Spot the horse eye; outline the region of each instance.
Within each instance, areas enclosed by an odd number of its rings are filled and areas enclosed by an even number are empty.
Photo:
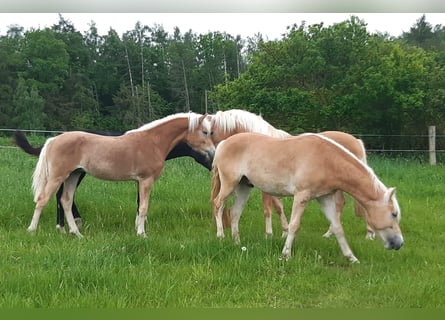
[[[209,133],[207,131],[203,131],[203,134],[206,135]]]
[[[398,215],[397,212],[392,212],[391,214],[393,218],[397,218]]]

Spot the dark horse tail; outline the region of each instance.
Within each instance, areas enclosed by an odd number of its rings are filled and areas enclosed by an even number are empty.
[[[23,150],[25,152],[31,155],[38,156],[40,155],[42,149],[42,145],[41,147],[35,147],[31,146],[28,140],[25,135],[22,131],[15,131],[13,135],[12,142],[17,146]]]

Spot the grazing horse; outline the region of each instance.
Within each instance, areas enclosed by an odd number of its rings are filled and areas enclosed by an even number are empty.
[[[237,133],[248,132],[259,133],[278,138],[291,137],[291,135],[284,131],[274,127],[266,121],[260,116],[244,110],[234,109],[224,111],[219,111],[214,115],[209,115],[212,121],[213,140],[216,146],[225,139]],[[263,207],[265,219],[266,231],[266,235],[272,235],[273,231],[272,226],[272,208],[274,208],[280,219],[283,237],[287,236],[288,224],[284,211],[282,201],[278,198],[262,192]],[[362,141],[347,133],[336,131],[326,131],[319,134],[332,139],[339,143],[350,151],[366,164],[366,152]],[[337,209],[339,216],[345,204],[345,199],[342,192],[338,191],[335,197],[337,202]],[[357,201],[354,201],[355,213],[357,217],[365,217],[363,209]],[[230,217],[225,210],[223,217],[223,222],[225,227],[230,226]],[[374,233],[371,227],[367,223],[367,239],[374,239]],[[330,228],[323,236],[328,237],[333,234]]]
[[[224,238],[222,216],[229,196],[235,192],[235,198],[231,210],[231,217],[232,236],[236,242],[239,242],[238,222],[242,211],[247,201],[252,187],[257,187],[262,191],[275,196],[294,196],[288,233],[282,253],[285,259],[290,258],[292,244],[300,224],[301,217],[308,202],[313,199],[317,199],[321,206],[326,217],[330,223],[330,229],[336,237],[344,256],[351,262],[359,262],[347,243],[336,207],[335,196],[337,190],[347,192],[364,207],[367,221],[384,244],[385,249],[400,249],[403,244],[403,238],[399,224],[401,216],[400,208],[395,195],[395,188],[388,188],[381,182],[370,168],[345,148],[331,139],[315,134],[308,134],[287,138],[274,138],[260,134],[248,133],[241,133],[230,137],[217,146],[213,163],[211,201],[217,227],[217,237]]]
[[[166,160],[187,156],[192,157],[197,162],[209,170],[211,170],[211,160],[201,153],[194,150],[186,142],[180,142],[167,154]],[[22,131],[15,131],[13,135],[13,143],[30,155],[39,156],[41,151],[42,147],[34,147],[30,144],[25,135]],[[57,208],[57,221],[56,228],[62,232],[65,232],[64,225],[65,220],[64,217],[65,214],[60,199],[63,192],[63,183],[59,188],[56,194]],[[81,216],[73,199],[72,210],[75,221],[78,226],[81,226],[82,222]],[[123,134],[126,132],[102,131],[93,131],[89,130],[86,132],[103,135],[112,136],[118,136]],[[79,177],[77,187],[85,176],[86,172],[82,172]],[[139,207],[139,196],[137,202]]]
[[[75,190],[81,173],[86,172],[100,179],[117,181],[134,180],[138,182],[138,190],[140,202],[135,223],[138,236],[145,236],[145,225],[151,189],[154,183],[159,177],[164,167],[166,156],[179,142],[186,142],[194,149],[206,155],[212,160],[215,148],[211,138],[210,123],[206,116],[193,113],[179,113],[152,122],[137,129],[131,130],[118,137],[103,136],[79,131],[67,132],[46,141],[41,151],[33,176],[33,188],[36,205],[28,231],[36,231],[40,215],[52,195],[62,183],[64,187],[61,202],[69,227],[70,232],[80,237],[82,236],[74,220],[71,208]]]

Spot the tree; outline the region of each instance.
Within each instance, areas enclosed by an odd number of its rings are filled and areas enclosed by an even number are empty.
[[[15,110],[16,116],[13,121],[15,125],[19,128],[24,129],[45,129],[44,122],[46,119],[46,115],[44,112],[44,107],[45,103],[43,98],[39,95],[37,87],[35,86],[28,88],[25,81],[21,78],[18,83],[17,89],[15,94],[14,103]]]

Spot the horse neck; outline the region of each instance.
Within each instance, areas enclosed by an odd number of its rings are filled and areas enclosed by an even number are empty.
[[[386,190],[386,188],[371,171],[372,170],[366,168],[359,160],[349,159],[354,161],[348,161],[343,164],[341,170],[336,169],[338,182],[339,180],[342,185],[340,189],[348,193],[361,203],[366,206],[367,203],[374,202],[382,200]]]
[[[184,141],[186,136],[188,132],[189,122],[187,118],[177,118],[160,124],[157,126],[145,131],[139,131],[144,135],[160,137],[156,139],[156,143],[158,148],[161,152],[165,159],[170,152],[177,146],[179,142]]]

